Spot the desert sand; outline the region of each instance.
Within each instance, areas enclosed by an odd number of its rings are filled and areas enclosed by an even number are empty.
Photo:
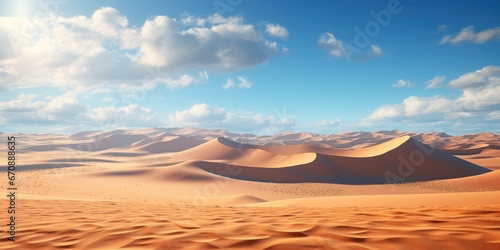
[[[1,249],[306,249],[500,249],[500,136],[490,133],[456,136],[435,132],[422,134],[398,131],[360,132],[326,135],[288,132],[270,136],[230,133],[225,131],[188,128],[155,128],[138,130],[90,131],[70,135],[54,134],[17,134],[17,237],[15,243],[5,241],[0,245]],[[1,206],[7,208],[7,199],[3,196]],[[7,178],[0,186],[7,191]],[[2,141],[1,152],[5,152],[6,141]],[[0,217],[7,221],[7,212]]]

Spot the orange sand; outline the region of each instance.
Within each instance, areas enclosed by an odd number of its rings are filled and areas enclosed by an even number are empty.
[[[179,129],[146,129],[131,131],[84,132],[72,135],[16,135],[18,143],[17,172],[18,239],[17,243],[2,242],[1,249],[318,249],[500,249],[500,154],[499,135],[488,133],[459,136],[450,136],[443,133],[416,134],[398,131],[354,132],[337,135],[318,135],[306,133],[287,133],[271,136],[237,135],[220,130],[214,131],[183,128]],[[388,181],[386,175],[396,176],[399,183]],[[1,181],[0,188],[5,191],[8,183]],[[8,207],[3,195],[0,207]]]

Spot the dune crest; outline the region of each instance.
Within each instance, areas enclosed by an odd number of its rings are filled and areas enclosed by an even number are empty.
[[[196,166],[206,171],[213,173],[222,172],[228,163],[242,168],[242,173],[232,178],[245,180],[265,182],[293,183],[310,182],[350,184],[374,184],[449,179],[477,175],[491,171],[426,145],[408,136],[408,134],[372,147],[350,150],[342,150],[332,149],[318,154],[310,146],[302,148],[311,151],[284,155],[276,154],[256,146],[237,143],[224,138],[218,138],[196,147],[173,155],[174,159],[197,159]],[[293,147],[293,150],[297,150],[297,146],[280,146],[279,150],[284,150],[288,147]]]

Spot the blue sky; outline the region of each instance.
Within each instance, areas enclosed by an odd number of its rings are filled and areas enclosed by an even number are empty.
[[[500,3],[496,1],[439,1],[393,0],[375,1],[264,1],[259,0],[151,1],[147,4],[130,1],[9,1],[0,2],[0,132],[75,132],[83,130],[150,127],[186,127],[221,128],[236,132],[271,134],[285,131],[335,133],[356,130],[370,131],[395,129],[420,132],[439,131],[455,134],[489,131],[497,133],[500,120]]]

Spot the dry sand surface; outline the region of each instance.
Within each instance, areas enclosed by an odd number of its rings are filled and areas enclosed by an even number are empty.
[[[18,189],[16,217],[17,243],[2,241],[0,249],[312,249],[500,249],[500,136],[491,133],[457,136],[451,136],[444,133],[411,133],[399,131],[355,132],[333,135],[288,132],[272,136],[230,133],[225,131],[186,128],[170,129],[155,128],[138,130],[92,131],[69,135],[50,134],[38,135],[17,134],[16,184]],[[0,184],[1,190],[7,190],[7,177]],[[9,207],[4,194],[0,207]],[[5,152],[6,142],[2,141],[1,152]],[[8,220],[6,211],[0,218]]]

